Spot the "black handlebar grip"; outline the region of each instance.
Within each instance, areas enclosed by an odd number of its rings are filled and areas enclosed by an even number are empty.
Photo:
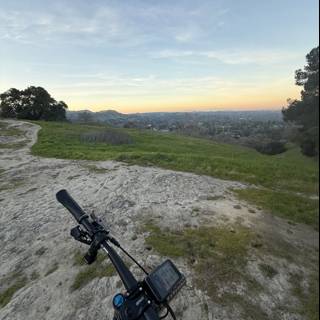
[[[76,202],[69,194],[66,190],[60,190],[56,195],[57,200],[72,214],[78,223],[80,223],[80,219],[85,215],[85,213],[82,209]]]

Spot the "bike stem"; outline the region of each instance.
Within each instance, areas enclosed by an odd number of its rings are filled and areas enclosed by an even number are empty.
[[[108,255],[111,261],[119,275],[125,287],[128,292],[129,293],[133,292],[138,286],[138,282],[133,275],[124,262],[114,249],[110,246],[106,240],[101,243],[101,247]]]

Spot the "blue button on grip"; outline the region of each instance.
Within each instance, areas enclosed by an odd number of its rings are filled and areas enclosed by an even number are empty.
[[[124,304],[125,300],[124,296],[122,294],[118,294],[114,296],[113,301],[114,308],[118,309]]]

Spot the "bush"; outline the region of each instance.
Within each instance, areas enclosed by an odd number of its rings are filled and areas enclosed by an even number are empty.
[[[131,136],[123,132],[118,131],[114,130],[105,130],[107,131],[102,131],[86,133],[81,135],[80,138],[81,142],[88,143],[104,143],[114,145],[118,145],[129,144],[133,143],[133,140]]]
[[[269,155],[274,155],[282,153],[286,151],[285,143],[278,141],[274,141],[266,144],[256,146],[255,149],[261,153]]]
[[[319,127],[315,127],[310,129],[304,134],[304,138],[302,140],[300,144],[301,152],[305,155],[311,157],[317,156],[319,152],[319,137],[318,130],[319,132]]]
[[[317,156],[316,147],[315,141],[313,141],[309,139],[305,139],[301,144],[300,146],[301,148],[301,152],[305,155],[311,157]]]

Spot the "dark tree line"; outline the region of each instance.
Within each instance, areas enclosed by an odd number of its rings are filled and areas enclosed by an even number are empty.
[[[62,101],[56,101],[44,88],[40,87],[31,86],[23,90],[12,88],[1,94],[0,95],[0,116],[7,118],[12,118],[34,120],[61,121],[66,120],[66,109],[69,107]]]
[[[299,143],[303,153],[308,156],[315,156],[319,154],[319,46],[310,51],[306,56],[307,64],[302,71],[302,69],[297,70],[295,74],[296,84],[303,87],[301,94],[301,100],[289,100],[289,106],[285,109],[283,109],[283,117],[286,122],[291,122],[297,125],[298,131],[294,138]]]

